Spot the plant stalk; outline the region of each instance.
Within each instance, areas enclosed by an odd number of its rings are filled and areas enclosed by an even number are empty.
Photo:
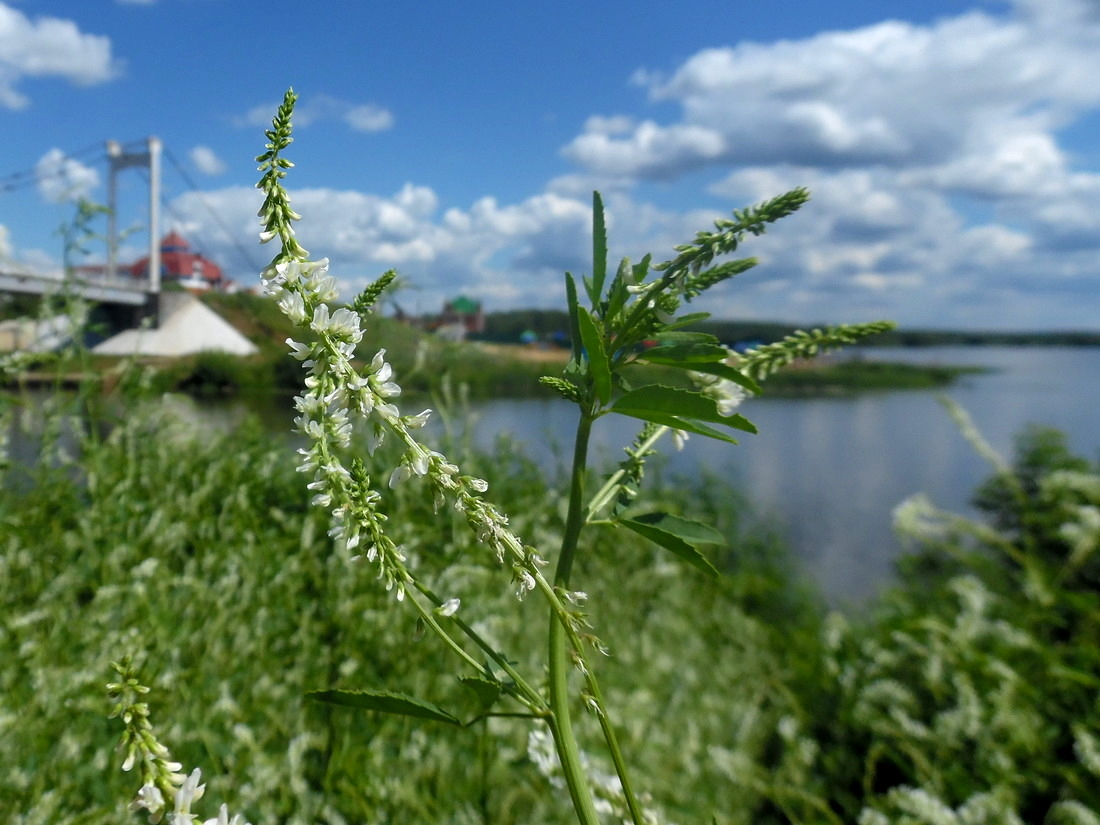
[[[580,755],[573,731],[569,706],[568,674],[571,669],[567,650],[566,629],[561,618],[551,609],[550,614],[548,647],[549,659],[549,694],[551,713],[551,728],[558,756],[574,808],[581,825],[599,825],[587,777],[580,760]],[[567,519],[555,572],[554,587],[567,589],[579,536],[584,520],[584,484],[587,467],[588,444],[594,417],[591,411],[593,406],[591,402],[582,406],[576,433]]]

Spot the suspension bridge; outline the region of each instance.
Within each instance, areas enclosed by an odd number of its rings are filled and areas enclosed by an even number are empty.
[[[182,354],[183,350],[222,349],[245,354],[252,346],[209,309],[178,294],[162,295],[162,281],[166,275],[186,288],[205,289],[222,282],[220,267],[189,250],[186,241],[173,233],[162,240],[160,226],[162,205],[170,209],[161,193],[161,166],[165,148],[159,138],[151,137],[142,142],[124,145],[112,140],[104,142],[107,165],[106,263],[65,267],[61,271],[41,272],[15,262],[0,260],[0,293],[34,295],[57,295],[78,297],[97,305],[100,323],[105,322],[118,340],[114,347],[135,347],[151,354]],[[118,174],[131,167],[148,173],[148,254],[135,264],[119,265],[118,196]],[[0,193],[42,180],[38,169],[0,178]],[[250,257],[209,204],[205,204],[252,271],[256,270]],[[202,195],[180,163],[170,153],[166,155],[191,190]],[[186,335],[188,324],[204,339],[186,343],[178,339]],[[180,312],[187,312],[189,323],[180,324]],[[164,258],[170,258],[171,267],[164,268]],[[179,272],[182,263],[190,271]]]

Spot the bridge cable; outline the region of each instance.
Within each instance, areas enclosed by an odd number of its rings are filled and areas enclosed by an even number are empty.
[[[250,253],[242,244],[207,198],[167,146],[164,146],[164,155],[209,212],[242,259],[251,273],[258,273],[263,269],[263,265],[257,264]],[[172,212],[179,219],[178,213],[165,203],[167,209]]]

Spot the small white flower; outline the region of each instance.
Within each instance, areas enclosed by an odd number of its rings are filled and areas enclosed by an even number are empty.
[[[407,416],[403,419],[407,428],[412,430],[424,427],[427,423],[432,411],[429,409],[425,409],[419,414]]]
[[[315,308],[312,320],[310,324],[311,329],[318,333],[323,333],[328,331],[331,322],[329,309],[326,303],[321,303]]]
[[[344,339],[350,343],[358,343],[362,338],[362,333],[359,327],[360,321],[359,314],[345,307],[337,310],[331,317],[329,327],[332,333]]]
[[[682,451],[685,444],[689,439],[689,434],[682,430],[674,429],[672,431],[672,438],[674,446],[677,451]]]
[[[460,599],[456,598],[451,598],[438,607],[436,612],[445,617],[450,617],[456,614],[460,606]]]
[[[285,343],[290,347],[292,356],[299,361],[305,361],[310,355],[312,350],[311,346],[297,342],[289,338],[287,338]]]
[[[389,488],[393,489],[410,477],[412,473],[408,465],[402,464],[395,468],[391,474],[388,483]]]
[[[279,307],[288,318],[296,324],[302,323],[306,317],[306,309],[303,297],[300,293],[291,291],[285,291],[280,297],[277,302]]]
[[[164,810],[165,802],[162,792],[154,784],[145,784],[139,791],[137,797],[129,804],[129,810],[134,811],[142,809],[148,810],[152,821],[157,823],[160,819],[160,813]]]

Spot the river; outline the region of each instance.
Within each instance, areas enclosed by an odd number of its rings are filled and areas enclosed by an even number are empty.
[[[904,390],[815,399],[757,398],[745,402],[740,411],[759,427],[759,435],[744,435],[736,447],[695,436],[668,460],[668,471],[696,480],[705,469],[732,484],[746,496],[754,513],[775,523],[791,547],[800,568],[833,604],[865,599],[893,581],[893,562],[902,550],[892,532],[892,510],[904,499],[923,491],[938,507],[972,515],[967,501],[975,487],[992,470],[966,443],[934,392]],[[1006,458],[1011,456],[1014,437],[1031,422],[1064,430],[1072,450],[1094,460],[1100,452],[1097,388],[1100,384],[1100,348],[940,348],[863,350],[865,358],[990,367],[990,372],[965,376],[943,394],[966,408],[987,440]],[[536,459],[547,464],[565,463],[575,423],[573,408],[563,402],[525,399],[488,401],[475,405],[474,440],[486,447],[502,432],[512,433]],[[617,461],[636,429],[636,421],[610,415],[596,423],[592,444],[595,454],[608,464]]]
[[[893,562],[902,550],[892,532],[891,513],[902,500],[922,491],[940,508],[972,514],[967,502],[976,485],[992,470],[966,443],[933,391],[887,391],[826,398],[752,398],[739,410],[759,427],[759,435],[738,434],[741,444],[734,446],[694,436],[679,453],[666,444],[666,473],[695,483],[707,472],[734,486],[745,498],[753,516],[777,527],[791,549],[800,572],[813,581],[831,603],[862,602],[893,580]],[[987,440],[1008,459],[1016,435],[1031,422],[1065,431],[1072,450],[1093,460],[1100,456],[1100,431],[1096,388],[1100,386],[1100,348],[955,347],[951,348],[875,349],[856,351],[856,357],[990,367],[990,372],[966,375],[944,393],[968,411]],[[576,410],[564,401],[548,399],[502,399],[472,403],[469,420],[474,445],[488,447],[503,433],[510,433],[528,454],[552,472],[556,466],[563,474],[571,449]],[[178,397],[179,407],[208,425],[225,426],[255,411],[275,430],[289,429],[290,403],[281,401],[278,409],[234,403],[205,404]],[[638,421],[609,415],[596,423],[591,442],[596,465],[612,466],[636,432]],[[11,445],[16,456],[28,447],[17,441]],[[405,406],[410,412],[421,407],[410,400]]]

